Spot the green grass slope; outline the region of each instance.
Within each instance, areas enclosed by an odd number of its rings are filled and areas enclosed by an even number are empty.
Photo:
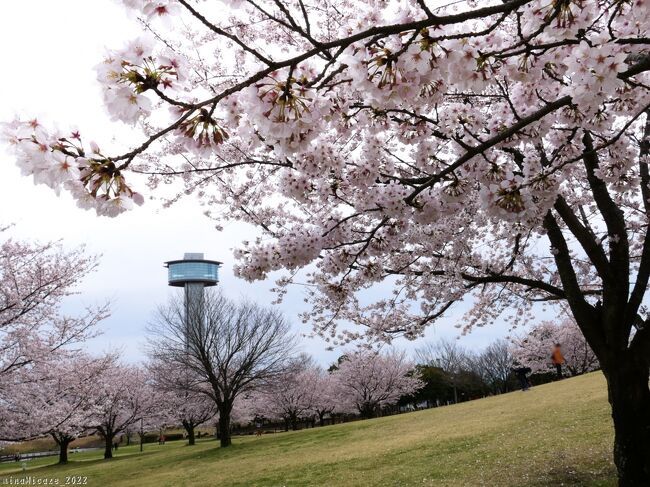
[[[59,479],[59,485],[73,485],[75,475],[86,478],[88,486],[174,486],[355,486],[613,486],[615,473],[611,458],[613,435],[603,376],[599,372],[533,388],[526,393],[516,392],[457,405],[377,419],[260,437],[235,438],[232,448],[220,449],[214,440],[205,440],[190,448],[180,441],[160,445],[145,445],[145,453],[139,453],[138,446],[120,448],[114,459],[105,462],[97,452],[72,454],[67,466],[52,465],[54,458],[30,461],[24,474],[17,464],[0,464],[0,485],[8,484],[9,475],[14,482],[26,475],[38,479]]]

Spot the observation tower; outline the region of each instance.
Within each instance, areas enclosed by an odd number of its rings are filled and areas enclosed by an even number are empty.
[[[206,260],[203,253],[185,253],[183,260],[175,260],[166,262],[164,266],[168,268],[168,282],[169,286],[178,287],[183,287],[185,292],[185,303],[186,337],[192,321],[197,319],[200,323],[204,297],[204,288],[216,285],[218,282],[218,273],[221,262],[210,260]]]

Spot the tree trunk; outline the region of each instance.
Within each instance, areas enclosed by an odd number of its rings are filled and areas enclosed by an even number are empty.
[[[112,447],[112,446],[114,435],[110,434],[106,434],[104,435],[105,441],[105,446],[104,459],[109,459],[113,458]]]
[[[68,461],[68,449],[69,445],[73,440],[73,438],[65,435],[60,436],[56,434],[52,433],[51,435],[59,447],[59,464],[66,464]]]
[[[375,417],[376,413],[377,405],[373,404],[364,404],[360,409],[360,414],[363,419],[370,419],[374,417]]]
[[[324,417],[325,413],[324,412],[320,412],[318,413],[319,419],[319,426],[323,427],[324,425]]]
[[[59,445],[60,450],[59,455],[59,464],[66,464],[68,461],[68,448],[69,444],[72,440],[68,438],[65,438],[60,440]]]
[[[227,447],[231,445],[230,424],[230,410],[226,413],[220,412],[218,427],[220,443],[220,447]]]
[[[628,359],[613,362],[613,370],[604,371],[608,384],[609,401],[612,408],[612,415],[615,431],[614,460],[617,467],[619,479],[619,487],[633,487],[650,486],[650,392],[648,384],[650,374],[647,365],[636,364]]]
[[[188,445],[190,446],[195,445],[195,433],[194,424],[189,422],[183,421],[183,425],[187,433],[188,437]]]
[[[297,431],[298,429],[298,420],[296,415],[291,415],[290,419],[291,427],[293,431]]]

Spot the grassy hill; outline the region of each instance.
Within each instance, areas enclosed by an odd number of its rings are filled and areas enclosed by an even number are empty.
[[[54,458],[30,461],[24,474],[17,464],[0,464],[0,486],[11,474],[15,479],[25,475],[41,478],[59,478],[59,485],[66,485],[66,476],[84,476],[89,486],[193,486],[350,486],[613,486],[615,473],[611,458],[613,435],[604,378],[599,372],[533,388],[526,393],[516,392],[457,405],[377,419],[260,437],[235,438],[233,447],[221,450],[214,440],[204,440],[190,448],[180,441],[160,445],[145,445],[145,453],[139,453],[138,446],[120,448],[113,460],[101,460],[101,453],[76,453],[71,455],[72,462],[65,466],[53,466]]]

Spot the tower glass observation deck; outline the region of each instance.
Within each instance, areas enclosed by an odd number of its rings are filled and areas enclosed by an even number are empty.
[[[219,277],[218,273],[221,262],[203,259],[203,254],[186,254],[183,260],[168,261],[165,264],[168,269],[168,282],[170,286],[183,287],[187,284],[194,283],[199,283],[205,286],[213,286],[217,284]]]

